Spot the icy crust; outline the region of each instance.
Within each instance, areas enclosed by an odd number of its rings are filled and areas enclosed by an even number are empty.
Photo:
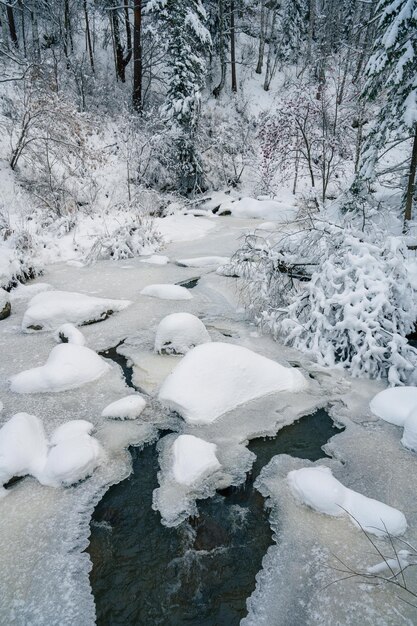
[[[401,387],[394,387],[386,389],[377,394],[370,402],[370,408],[373,414],[382,419],[398,426],[403,426],[406,419],[414,408],[417,408],[417,387],[411,386],[403,386]]]
[[[295,369],[285,367],[244,347],[219,342],[197,346],[189,351],[163,383],[158,396],[159,400],[171,409],[178,412],[188,423],[195,424],[211,423],[223,414],[244,403],[270,393],[284,391],[297,392],[307,388],[308,383],[301,373]]]
[[[211,339],[205,326],[199,318],[189,313],[174,313],[163,318],[159,324],[156,332],[154,349],[156,353],[179,354],[184,354],[194,347],[201,344],[211,342]]]
[[[347,516],[353,524],[369,533],[379,536],[391,535],[396,536],[403,534],[406,530],[407,524],[404,514],[400,511],[376,500],[367,497],[355,491],[348,489],[333,476],[331,471],[328,467],[319,466],[312,468],[304,468],[289,472],[287,479],[293,494],[304,504],[321,513],[333,516]]]
[[[125,420],[126,419],[135,419],[139,417],[146,405],[146,400],[139,394],[133,394],[113,402],[104,408],[101,414],[105,418]]]
[[[161,513],[161,523],[168,527],[176,527],[189,517],[198,515],[197,500],[214,496],[217,489],[224,488],[232,484],[237,485],[243,481],[246,474],[251,468],[255,455],[244,446],[232,440],[215,444],[194,435],[184,434],[180,435],[172,434],[161,438],[157,445],[161,470],[158,474],[159,487],[153,491],[153,508]]]
[[[325,448],[327,453],[342,461],[323,459],[315,463],[283,455],[276,456],[262,471],[254,486],[268,499],[268,504],[271,508],[270,521],[276,544],[269,549],[256,580],[256,589],[247,601],[248,616],[241,621],[242,626],[270,626],[274,624],[297,624],[328,626],[339,624],[356,626],[360,614],[360,624],[389,626],[400,623],[411,625],[415,622],[415,609],[404,602],[393,585],[375,585],[358,584],[360,578],[354,577],[335,582],[347,576],[338,570],[343,569],[340,560],[355,571],[365,573],[375,565],[381,565],[381,556],[362,532],[346,519],[319,514],[310,508],[301,506],[291,492],[287,479],[288,472],[325,465],[331,469],[335,477],[350,488],[404,511],[409,525],[403,539],[416,546],[417,536],[417,518],[414,481],[403,478],[415,474],[415,458],[407,451],[399,447],[395,431],[383,422],[370,422],[366,407],[375,383],[368,382],[368,393],[364,393],[365,381],[352,381],[352,393],[343,396],[343,403],[336,406],[333,414],[346,425],[346,430],[332,438]],[[389,540],[382,537],[373,537],[374,544],[388,559],[395,556]],[[416,589],[417,575],[414,567],[407,570],[407,583],[410,589]],[[361,416],[363,423],[354,424],[348,417],[354,407],[357,420]],[[402,539],[393,539],[397,550],[404,549]]]
[[[182,266],[189,267],[202,268],[207,267],[220,266],[229,263],[231,257],[211,256],[206,256],[204,257],[199,257],[182,259],[178,259],[177,263]]]
[[[92,350],[84,346],[67,343],[55,346],[51,351],[45,365],[20,372],[10,378],[10,391],[23,394],[53,392],[60,392],[76,388],[98,379],[112,368],[109,364]]]
[[[178,285],[172,284],[152,284],[154,285],[149,285],[143,288],[140,293],[143,295],[152,297],[157,298],[171,300],[189,300],[193,297],[189,291],[184,287]]]
[[[114,300],[94,297],[79,293],[62,291],[43,291],[32,298],[23,317],[22,326],[23,331],[28,332],[53,330],[65,323],[71,323],[77,325],[83,325],[103,320],[113,313],[124,309],[132,303],[127,300]]]

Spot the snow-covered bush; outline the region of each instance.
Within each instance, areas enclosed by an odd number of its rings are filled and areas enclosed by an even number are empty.
[[[322,365],[344,367],[354,376],[387,377],[391,384],[400,384],[409,378],[417,364],[417,352],[409,344],[405,337],[413,330],[416,320],[417,291],[411,281],[407,269],[407,249],[400,238],[388,237],[375,244],[375,237],[350,229],[344,229],[325,222],[303,233],[288,234],[276,242],[258,237],[248,241],[235,257],[235,269],[244,279],[246,291],[254,315],[261,324],[286,343],[307,353]]]
[[[159,232],[155,229],[154,222],[150,217],[137,214],[131,217],[127,214],[126,222],[110,234],[105,235],[98,238],[92,247],[88,257],[88,262],[91,263],[99,259],[109,259],[118,260],[130,258],[146,254],[151,254],[159,250],[162,245],[162,237]]]

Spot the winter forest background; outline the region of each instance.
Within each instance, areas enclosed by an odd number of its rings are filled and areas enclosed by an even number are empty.
[[[161,244],[152,218],[176,212],[210,211],[229,214],[243,202],[247,212],[256,211],[256,202],[277,201],[291,210],[291,225],[277,233],[258,232],[248,235],[223,273],[242,277],[242,297],[257,321],[267,330],[326,365],[343,365],[355,375],[387,376],[393,385],[412,378],[417,354],[405,338],[414,330],[417,289],[415,218],[415,179],[417,160],[417,4],[415,0],[158,0],[126,2],[55,0],[1,2],[0,81],[1,168],[0,175],[0,279],[3,289],[40,273],[44,264],[76,254],[91,261],[102,258],[128,258]]]

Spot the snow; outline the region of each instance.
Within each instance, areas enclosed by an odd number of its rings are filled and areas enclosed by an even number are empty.
[[[50,442],[53,446],[73,438],[77,438],[82,435],[90,435],[94,429],[94,425],[90,421],[79,419],[81,420],[73,420],[66,422],[54,430],[50,438]]]
[[[287,205],[274,200],[259,200],[249,197],[244,197],[237,201],[229,201],[224,203],[220,206],[219,215],[226,211],[230,211],[232,216],[238,218],[275,220],[274,221],[283,223],[294,220],[298,211],[296,207]]]
[[[197,317],[189,313],[174,313],[162,319],[158,326],[155,339],[155,344],[154,348],[157,353],[164,353],[184,354],[197,345],[210,342],[211,339],[203,322]]]
[[[68,343],[55,346],[51,351],[45,365],[23,371],[9,378],[11,391],[18,393],[58,392],[76,388],[100,378],[112,367],[92,350],[83,346]]]
[[[404,423],[404,427],[403,436],[401,440],[402,445],[406,448],[417,452],[417,404],[415,407],[407,417]]]
[[[143,411],[146,405],[145,399],[139,394],[127,396],[116,401],[105,407],[101,414],[104,417],[115,419],[136,419]]]
[[[114,300],[94,297],[79,293],[62,291],[46,291],[36,295],[30,300],[28,308],[23,317],[22,328],[26,333],[35,330],[54,330],[59,326],[65,323],[80,325],[86,324],[106,319],[111,313],[123,310],[132,303],[128,300]]]
[[[67,439],[61,436],[59,442],[50,449],[42,475],[40,477],[40,482],[43,484],[57,487],[61,485],[67,486],[72,485],[90,476],[98,465],[103,455],[102,449],[99,443],[96,439],[85,433],[73,436]]]
[[[201,479],[208,474],[212,473],[221,467],[216,455],[217,446],[192,435],[180,435],[174,442],[172,448],[174,458],[173,469],[174,478],[179,484],[190,485]]]
[[[406,568],[410,563],[410,559],[411,553],[407,550],[398,550],[395,558],[387,558],[383,561],[373,566],[367,567],[367,574],[374,576],[378,576],[382,575],[390,577],[395,573],[397,573]]]
[[[161,255],[154,254],[147,258],[141,260],[140,262],[145,263],[147,263],[155,265],[166,265],[169,261],[169,257]]]
[[[15,301],[26,300],[32,298],[36,295],[42,292],[47,291],[52,289],[52,286],[47,283],[38,282],[40,283],[28,284],[20,284],[15,288],[11,290],[10,295],[10,299],[13,303]]]
[[[352,523],[365,531],[382,537],[388,533],[394,537],[403,534],[407,527],[406,519],[402,512],[381,502],[367,497],[342,485],[333,475],[329,467],[318,466],[313,468],[304,468],[289,472],[287,479],[291,490],[296,498],[302,503],[319,512],[333,516],[340,516],[347,515]]]
[[[86,342],[85,338],[82,332],[72,324],[67,323],[60,326],[54,333],[54,338],[59,342],[69,343],[83,346]]]
[[[163,218],[155,218],[155,224],[156,228],[163,236],[166,242],[172,242],[193,241],[202,238],[210,231],[214,229],[216,225],[214,221],[208,219],[195,217],[191,215],[173,215]]]
[[[406,386],[396,387],[386,389],[377,394],[370,402],[370,408],[373,414],[382,419],[398,426],[404,426],[406,419],[417,405],[417,387]]]
[[[297,392],[305,389],[309,385],[300,372],[293,368],[287,368],[246,348],[226,343],[217,342],[200,345],[189,351],[163,383],[158,396],[159,400],[172,410],[176,411],[189,423],[196,424],[211,423],[223,414],[241,404],[270,393],[285,391]]]
[[[184,287],[178,285],[172,284],[152,284],[154,285],[149,285],[142,289],[140,293],[143,295],[162,299],[173,300],[189,300],[193,297],[190,293],[189,290]]]
[[[205,256],[203,257],[199,257],[182,259],[178,259],[177,263],[182,266],[199,268],[200,267],[207,267],[225,265],[223,264],[229,263],[230,259],[229,257],[213,256]]]
[[[36,476],[42,471],[46,460],[47,450],[47,444],[42,421],[36,416],[21,412],[16,414],[5,423],[0,430],[0,497],[8,494],[1,486],[15,476],[23,476],[29,474]]]

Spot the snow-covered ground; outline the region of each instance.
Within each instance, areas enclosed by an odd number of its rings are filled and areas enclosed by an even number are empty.
[[[8,489],[8,495],[0,500],[0,577],[1,599],[0,624],[93,624],[95,612],[88,575],[91,565],[84,550],[88,543],[89,521],[95,505],[110,485],[121,480],[131,471],[127,444],[143,445],[158,438],[158,427],[169,427],[172,432],[159,440],[160,486],[154,493],[154,507],[160,511],[164,525],[175,525],[198,511],[198,498],[210,497],[216,489],[242,483],[255,458],[246,448],[249,439],[265,434],[273,434],[302,416],[331,403],[333,417],[347,428],[328,443],[327,450],[334,457],[315,464],[328,467],[344,487],[403,511],[408,524],[404,539],[417,545],[417,512],[413,477],[417,456],[400,445],[401,429],[370,413],[369,400],[384,387],[380,382],[349,379],[345,374],[319,367],[294,350],[284,347],[258,332],[248,321],[240,305],[236,280],[216,274],[216,265],[180,266],[173,260],[231,256],[242,233],[272,218],[270,213],[259,220],[212,216],[186,220],[172,215],[164,225],[172,240],[162,252],[173,262],[145,263],[139,258],[117,261],[100,261],[91,267],[64,263],[48,266],[41,280],[53,288],[101,298],[132,301],[130,306],[122,308],[103,321],[82,327],[87,347],[69,343],[66,347],[100,352],[121,343],[117,351],[127,357],[133,368],[133,380],[144,392],[144,401],[131,412],[132,390],[127,387],[120,368],[111,362],[99,378],[65,391],[15,394],[8,383],[11,376],[49,363],[48,356],[57,347],[54,332],[22,332],[22,320],[38,281],[31,284],[29,297],[12,297],[12,315],[0,323],[2,353],[0,390],[1,424],[20,411],[41,418],[48,440],[56,428],[71,420],[85,420],[95,426],[94,436],[106,456],[106,463],[99,463],[89,478],[70,488],[44,486],[30,476]],[[413,624],[413,608],[399,600],[388,586],[358,586],[354,580],[327,586],[338,579],[333,554],[362,571],[382,560],[347,516],[337,519],[308,508],[294,497],[287,479],[288,472],[315,465],[282,454],[273,459],[257,480],[257,488],[271,500],[271,521],[277,544],[267,552],[243,623],[272,626],[280,624]],[[187,359],[208,349],[210,353],[198,367],[202,398],[192,398],[196,409],[211,409],[206,419],[191,423],[171,414],[158,400],[159,388],[172,370],[172,378],[186,369]],[[160,320],[173,313],[191,313],[201,320],[212,340],[180,356],[154,354],[155,338]],[[156,298],[140,293],[148,285],[172,285],[197,276],[202,276],[187,300]],[[268,385],[252,395],[246,392],[262,367],[304,384]],[[211,382],[209,365],[224,369],[225,379],[221,407],[216,401],[216,383],[204,395],[203,382]],[[249,350],[257,354],[257,371],[251,371],[245,360]],[[390,542],[376,537],[377,547],[390,555]],[[126,420],[104,418],[105,409],[113,417],[134,417]],[[57,324],[79,320],[63,319],[60,314]],[[410,569],[410,587],[417,581]],[[221,352],[212,355],[216,342]]]

